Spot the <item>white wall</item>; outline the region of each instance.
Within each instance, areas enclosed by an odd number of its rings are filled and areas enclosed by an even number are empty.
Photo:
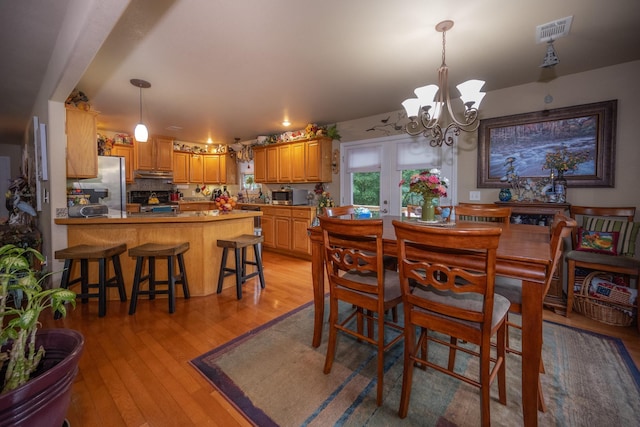
[[[640,192],[637,187],[640,182],[640,146],[636,122],[640,116],[640,85],[637,80],[640,73],[640,61],[627,63],[559,78],[547,83],[534,83],[486,93],[480,109],[480,118],[484,119],[617,99],[618,105],[615,164],[615,188],[568,188],[568,202],[575,205],[635,206],[640,209]],[[469,202],[469,191],[481,191],[481,203],[491,203],[498,200],[499,189],[477,188],[477,133],[463,135],[457,146],[458,156],[458,202]],[[354,120],[337,123],[343,142],[367,139],[402,133],[401,127],[408,121],[401,110]],[[544,104],[544,98],[548,93],[554,97],[552,104]],[[334,146],[339,148],[339,143],[334,140]],[[636,218],[640,218],[640,211]]]

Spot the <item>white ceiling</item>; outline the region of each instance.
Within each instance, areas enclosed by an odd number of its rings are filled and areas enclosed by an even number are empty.
[[[435,24],[447,18],[456,22],[447,35],[446,56],[451,86],[473,77],[486,80],[486,92],[508,87],[640,59],[640,2],[636,0],[477,0],[403,0],[391,1],[369,0],[133,0],[77,85],[88,97],[93,108],[99,111],[99,129],[132,132],[139,118],[139,90],[128,82],[134,77],[150,81],[151,88],[143,90],[143,119],[152,133],[175,137],[182,141],[205,142],[209,136],[216,143],[232,143],[235,137],[246,140],[287,130],[280,124],[285,117],[293,122],[289,130],[301,129],[309,122],[328,124],[398,110],[403,99],[412,97],[414,87],[436,82],[441,56],[441,34],[435,31]],[[0,50],[3,64],[0,70],[0,142],[22,135],[30,117],[35,93],[46,67],[68,0],[47,1],[29,0],[0,0]],[[547,45],[535,43],[535,26],[573,15],[571,34],[554,42],[561,63],[551,69],[540,69]]]

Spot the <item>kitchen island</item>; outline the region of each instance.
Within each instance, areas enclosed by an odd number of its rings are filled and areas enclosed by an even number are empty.
[[[262,212],[234,210],[228,213],[215,214],[210,211],[204,211],[173,214],[146,214],[130,215],[126,218],[58,218],[54,220],[55,224],[67,226],[68,246],[83,244],[113,244],[126,243],[128,248],[149,242],[168,243],[189,242],[190,248],[184,255],[191,296],[211,295],[216,292],[222,253],[222,249],[217,247],[216,242],[219,238],[227,239],[243,234],[254,234],[254,217],[261,216]],[[125,254],[121,255],[121,261],[127,294],[130,298],[135,268],[135,259]],[[166,279],[166,262],[160,261],[156,268],[160,280]],[[235,287],[234,277],[226,277],[224,287]],[[109,299],[118,299],[117,290],[109,288]],[[92,265],[92,273],[98,268]],[[229,259],[229,267],[233,261]],[[73,278],[78,274],[75,270]],[[180,289],[177,296],[181,296]]]

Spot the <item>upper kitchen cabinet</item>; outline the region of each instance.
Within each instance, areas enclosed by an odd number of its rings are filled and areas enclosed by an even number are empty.
[[[148,142],[136,142],[137,164],[137,170],[146,170],[169,171],[173,171],[173,139],[169,138],[156,136],[149,139]]]
[[[66,132],[67,136],[66,161],[67,177],[72,178],[96,178],[98,173],[97,150],[97,136],[96,112],[67,107],[66,112]]]
[[[134,183],[134,148],[132,145],[114,144],[112,147],[110,155],[115,156],[123,157],[125,159],[126,183]]]
[[[255,177],[256,182],[273,183],[327,182],[332,182],[331,159],[332,140],[328,138],[318,138],[313,140],[274,144],[264,147],[254,147],[254,155]]]
[[[291,148],[293,144],[283,144],[277,146],[278,153],[277,158],[277,181],[283,183],[292,181],[291,172],[292,169],[291,164]]]
[[[213,154],[215,155],[208,155],[204,156],[204,168],[203,172],[204,176],[204,183],[224,183],[226,176],[224,173],[225,159],[225,155]]]
[[[238,185],[238,169],[237,158],[235,153],[230,153],[225,156],[225,160],[226,184],[233,185]]]
[[[173,173],[173,183],[177,184],[190,183],[190,178],[189,174],[190,172],[190,159],[191,155],[190,153],[174,151],[173,156],[173,162],[174,166]]]
[[[189,167],[189,182],[194,183],[200,184],[204,183],[204,175],[205,155],[198,154],[194,154],[190,156]]]
[[[328,138],[319,138],[321,139],[311,140],[306,143],[305,160],[305,169],[307,181],[316,182],[332,182],[332,167],[331,163],[332,159],[332,140]]]
[[[267,153],[265,149],[254,149],[253,153],[254,169],[254,179],[256,183],[261,183],[266,182],[267,164]]]

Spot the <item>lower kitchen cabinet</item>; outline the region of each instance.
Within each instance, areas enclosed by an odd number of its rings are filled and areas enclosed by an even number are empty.
[[[261,222],[262,234],[264,238],[263,246],[274,251],[307,259],[310,259],[311,253],[311,246],[307,230],[311,224],[315,210],[315,207],[305,206],[268,206],[260,205],[262,213]]]

